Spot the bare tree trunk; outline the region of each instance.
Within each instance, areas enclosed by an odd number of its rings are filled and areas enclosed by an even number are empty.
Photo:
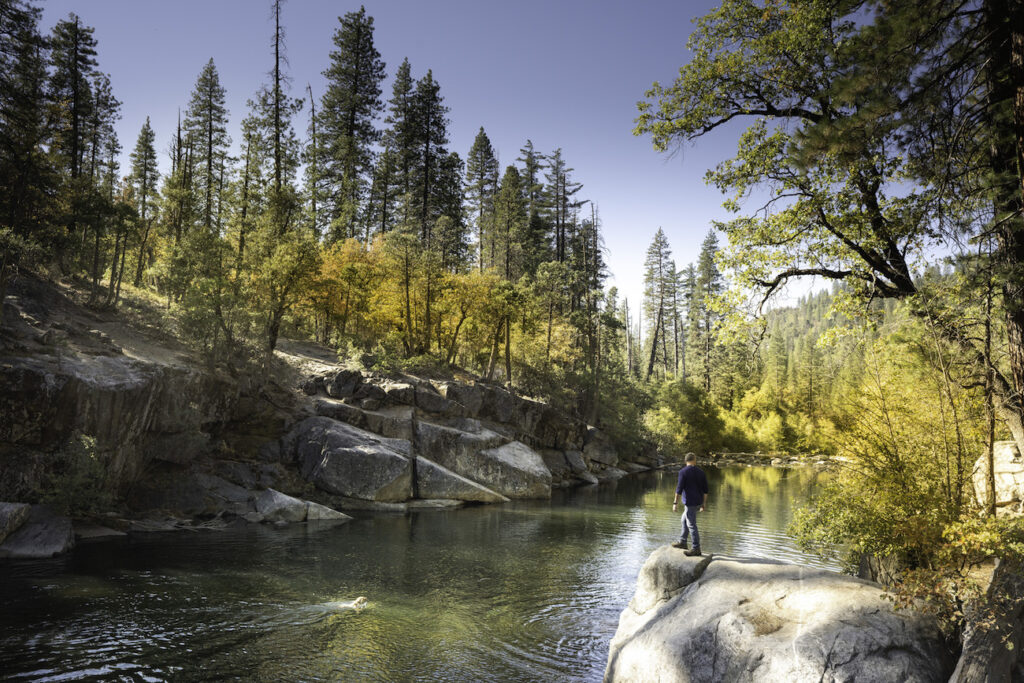
[[[550,355],[552,336],[553,312],[553,304],[549,299],[548,306],[547,328],[546,343],[546,353],[545,358],[546,362],[550,362]]]
[[[120,257],[120,265],[118,269],[118,274],[114,299],[114,306],[116,307],[119,301],[121,287],[125,266],[125,261],[127,249],[127,233],[126,233],[123,240],[123,246]]]
[[[662,313],[659,307],[656,319],[656,323],[652,339],[651,350],[645,381],[650,381],[654,366],[658,342],[659,330],[660,332],[662,321]]]
[[[505,357],[506,383],[511,385],[512,381],[511,356],[511,328],[509,316],[506,316],[505,323]]]
[[[499,346],[501,340],[504,321],[503,317],[499,322],[493,337],[493,341],[488,364],[485,376],[485,380],[489,381],[492,380],[498,356]]]
[[[410,292],[410,281],[411,277],[410,268],[410,259],[408,251],[408,245],[406,248],[404,266],[405,313],[406,323],[405,345],[406,355],[411,357],[413,335]]]
[[[460,310],[460,318],[454,330],[445,361],[447,365],[452,365],[455,359],[457,348],[457,340],[462,325],[467,318],[467,314],[465,310]]]

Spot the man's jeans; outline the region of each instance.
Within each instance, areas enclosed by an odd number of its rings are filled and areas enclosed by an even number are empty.
[[[696,519],[698,511],[700,506],[684,506],[684,511],[681,520],[682,527],[680,541],[685,543],[692,531],[693,543],[693,547],[700,548],[700,542]]]

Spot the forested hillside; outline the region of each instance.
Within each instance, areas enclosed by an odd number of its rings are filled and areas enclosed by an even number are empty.
[[[279,1],[272,4],[266,83],[254,83],[246,112],[229,112],[215,61],[204,65],[172,131],[154,131],[147,118],[134,141],[118,141],[113,124],[118,120],[121,94],[103,71],[102,51],[87,20],[72,14],[45,33],[38,8],[19,0],[2,3],[1,215],[2,287],[21,269],[41,269],[79,280],[93,307],[116,309],[126,295],[158,302],[167,312],[164,325],[215,364],[269,363],[280,334],[306,336],[341,350],[342,356],[371,367],[446,372],[459,367],[553,401],[592,422],[606,424],[623,439],[635,436],[639,404],[624,371],[624,338],[614,294],[606,294],[600,218],[560,149],[540,151],[526,137],[517,159],[498,160],[483,126],[469,150],[452,150],[449,141],[450,114],[441,87],[427,66],[383,57],[374,46],[374,20],[362,8],[340,17],[331,45],[324,45],[325,93],[291,88],[306,76],[287,72],[286,12]],[[132,145],[129,168],[118,165],[122,145]],[[230,139],[231,122],[241,118],[241,140]],[[172,134],[165,159],[155,141]],[[382,91],[388,72],[394,75],[390,94]]]

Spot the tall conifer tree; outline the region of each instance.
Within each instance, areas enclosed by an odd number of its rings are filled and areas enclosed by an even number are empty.
[[[412,192],[414,160],[416,156],[416,139],[414,105],[414,94],[415,84],[411,75],[411,67],[407,57],[397,69],[388,108],[387,122],[389,127],[385,133],[385,147],[394,151],[396,165],[397,186],[401,196],[401,222],[408,222],[412,217],[410,213],[411,203],[408,195]]]
[[[664,350],[666,345],[666,325],[670,318],[671,290],[675,275],[671,259],[671,249],[663,230],[659,227],[647,251],[645,262],[644,291],[644,314],[648,327],[648,341],[650,348],[645,379],[650,380],[659,359],[663,367],[667,364]]]
[[[222,158],[230,144],[230,139],[227,133],[228,112],[225,105],[226,91],[221,85],[215,64],[211,57],[198,76],[185,117],[184,128],[194,149],[192,160],[195,165],[194,182],[199,215],[206,230],[212,233],[216,209],[214,193],[218,184],[218,160]]]
[[[688,343],[692,374],[700,377],[701,385],[708,394],[712,391],[712,382],[718,358],[718,350],[715,343],[714,336],[721,316],[712,309],[711,305],[714,299],[724,291],[724,281],[714,259],[718,251],[718,241],[714,230],[709,230],[703,242],[696,266],[693,288],[693,298],[690,304],[690,325]]]
[[[323,73],[327,80],[327,89],[323,97],[319,117],[323,152],[322,159],[329,200],[330,238],[334,240],[356,236],[359,209],[373,166],[372,146],[382,136],[373,123],[383,109],[381,84],[385,76],[385,65],[374,45],[374,20],[366,14],[364,6],[355,12],[349,12],[339,19],[340,26],[333,35],[335,49],[330,52],[330,66]]]
[[[413,95],[414,135],[414,174],[415,190],[410,198],[415,208],[414,215],[419,224],[421,240],[429,241],[434,223],[439,214],[435,195],[438,188],[437,179],[441,160],[449,154],[445,147],[448,142],[448,108],[441,97],[439,84],[434,80],[432,71],[428,70],[426,75],[418,81]]]
[[[491,248],[490,262],[485,255],[485,245],[488,239],[494,240],[492,236],[487,235],[488,231],[486,227],[493,217],[493,203],[498,181],[498,161],[494,154],[491,142],[481,126],[467,157],[466,170],[466,197],[477,231],[477,253],[479,269],[483,270],[486,263],[493,265],[493,244]]]
[[[155,146],[155,135],[148,116],[140,132],[130,159],[132,165],[130,181],[134,188],[139,222],[139,240],[134,281],[136,287],[140,286],[146,261],[146,253],[155,211],[154,197],[159,179]]]

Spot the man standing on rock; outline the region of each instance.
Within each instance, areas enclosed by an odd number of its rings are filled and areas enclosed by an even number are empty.
[[[671,545],[676,548],[684,549],[687,556],[701,556],[700,539],[697,524],[697,511],[703,512],[706,503],[709,490],[706,476],[703,470],[696,466],[696,455],[690,452],[685,459],[685,465],[679,472],[677,485],[673,501],[672,510],[676,512],[679,495],[682,494],[684,509],[681,522],[682,526],[680,540]],[[692,531],[693,545],[692,550],[687,550],[688,537]]]

